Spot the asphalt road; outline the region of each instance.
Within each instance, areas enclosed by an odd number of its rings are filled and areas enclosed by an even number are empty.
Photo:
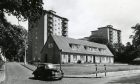
[[[4,82],[1,84],[103,84],[109,80],[106,80],[106,78],[63,78],[62,80],[54,81],[47,81],[41,80],[37,79],[39,80],[33,78],[32,71],[24,67],[20,64],[15,62],[8,62],[10,63],[6,63],[6,68],[5,70],[6,74],[6,78]]]
[[[137,74],[137,75],[125,77],[122,77],[115,80],[110,81],[109,84],[140,84],[140,74]]]
[[[123,77],[125,76],[119,77],[112,77],[96,78],[63,78],[62,80],[56,81],[47,81],[41,80],[37,79],[39,80],[33,78],[32,71],[26,68],[20,64],[15,62],[8,62],[10,63],[6,63],[6,68],[5,70],[6,74],[6,78],[4,82],[1,84],[112,84],[116,83],[114,84],[118,83],[120,84],[123,82],[118,81]],[[126,78],[128,77],[127,75]],[[112,81],[113,80],[115,81]]]

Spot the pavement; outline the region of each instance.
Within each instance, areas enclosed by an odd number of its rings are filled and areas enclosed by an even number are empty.
[[[0,84],[5,80],[5,65],[4,63],[0,69]]]
[[[140,70],[130,70],[126,71],[120,71],[110,72],[102,73],[90,74],[76,75],[65,75],[64,73],[64,78],[97,78],[110,77],[122,76],[129,75],[133,75],[140,74]],[[21,65],[27,68],[32,71],[34,71],[36,68],[37,67],[29,64],[27,64],[21,63]]]

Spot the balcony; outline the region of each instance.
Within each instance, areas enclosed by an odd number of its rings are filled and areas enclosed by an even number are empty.
[[[69,34],[67,32],[63,32],[62,34],[63,36],[67,36]]]
[[[53,18],[53,15],[49,14],[51,15],[48,15],[48,18],[51,19]]]
[[[67,20],[63,20],[63,24],[67,24],[69,22]]]
[[[53,24],[48,24],[48,27],[52,28],[53,26]]]
[[[68,30],[68,28],[63,28],[62,31],[67,32]]]
[[[54,30],[50,29],[49,28],[48,33],[52,33],[53,31]]]
[[[47,21],[52,23],[53,21],[53,19],[50,19]]]
[[[67,24],[63,24],[63,27],[66,28],[69,26]]]

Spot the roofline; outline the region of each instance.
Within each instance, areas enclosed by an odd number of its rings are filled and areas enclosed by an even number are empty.
[[[117,31],[121,31],[120,32],[122,31],[111,27],[101,27],[97,29],[99,29],[107,28],[112,29]]]
[[[43,46],[43,47],[40,52],[41,54],[43,51],[43,50],[47,44],[48,40],[50,37],[50,35],[47,40]]]
[[[60,16],[51,12],[52,11],[54,10],[46,10],[45,9],[45,14],[51,14],[55,16],[55,17],[59,17],[60,18],[68,21],[68,19]],[[55,12],[56,11],[54,11],[54,12]]]
[[[96,55],[98,54],[89,54],[81,53],[69,52],[62,51],[62,53],[68,53],[77,54],[90,55]],[[98,55],[99,56],[103,56],[114,57],[113,53],[112,55]]]
[[[93,32],[97,32],[99,30],[93,30],[95,31],[90,31]]]
[[[85,52],[75,52],[75,51],[71,51],[72,50],[66,49],[66,50],[63,50],[61,52],[63,52],[63,53],[75,53],[76,54],[77,53],[77,54],[87,54],[87,55],[99,55],[99,56],[114,56],[110,51],[109,54],[108,53],[92,53],[92,52],[88,52],[86,53],[86,51]],[[96,45],[98,44],[98,48],[106,48],[108,50],[111,51],[108,49],[108,47],[104,44],[95,43],[95,42],[89,42],[89,41],[85,41],[83,44],[79,43],[78,44],[83,45],[83,46],[86,45],[86,46],[97,47],[97,46],[93,46],[95,44]],[[62,37],[63,36],[51,35],[52,36],[52,38],[54,40],[54,42],[57,45],[58,50],[65,49],[65,48],[62,47],[58,45],[57,41],[60,41],[59,39],[55,39],[59,37],[61,37],[63,40],[64,38],[71,39],[72,42],[72,39],[74,40],[78,40],[78,39],[68,38],[68,37]],[[87,45],[85,44],[85,42],[88,42]],[[79,42],[83,41],[83,40],[79,40]],[[67,42],[67,44],[71,43],[71,42]],[[89,43],[94,43],[94,44],[91,44],[91,45]],[[75,41],[73,42],[72,43],[75,43]],[[48,42],[48,41],[47,41]],[[77,42],[76,42],[77,43]],[[89,44],[89,45],[88,45]]]
[[[107,46],[107,45],[99,43],[93,42],[90,41],[77,39],[68,37],[58,36],[60,37],[71,39],[75,40],[84,41],[90,43],[99,44],[97,45]],[[58,35],[55,35],[51,34],[52,38],[53,36],[57,36]],[[84,46],[88,46],[90,45],[86,45]],[[96,46],[92,46],[90,47],[94,47]],[[70,42],[73,43],[75,42]],[[81,45],[80,42],[79,44]]]

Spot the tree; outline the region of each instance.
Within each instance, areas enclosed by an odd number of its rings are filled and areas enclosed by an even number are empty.
[[[133,29],[135,34],[130,36],[130,38],[134,39],[132,40],[133,44],[135,47],[140,45],[140,24],[138,23],[133,27],[131,28]]]
[[[23,28],[21,26],[11,25],[11,23],[7,22],[7,20],[5,18],[5,13],[9,13],[7,14],[10,15],[16,16],[19,21],[24,21],[28,20],[32,22],[37,22],[41,15],[42,16],[44,13],[43,7],[42,4],[43,6],[43,1],[41,0],[0,0],[0,45],[3,46],[4,50],[6,53],[5,52],[6,57],[10,59],[15,58],[20,58],[18,57],[22,58],[24,51],[23,52],[25,45],[24,47],[25,41],[25,36],[27,36],[27,31]]]
[[[134,35],[131,35],[130,38],[134,39],[132,40],[132,44],[129,42],[126,43],[126,46],[124,46],[123,52],[119,53],[117,53],[117,59],[116,60],[120,62],[130,63],[136,58],[139,56],[139,51],[138,46],[140,46],[140,24],[139,23],[137,24],[133,27],[132,28],[134,31]]]
[[[21,29],[21,37],[20,37],[22,41],[22,43],[18,52],[18,57],[16,57],[20,59],[20,61],[24,61],[25,52],[27,51],[28,47],[28,34],[27,30],[21,27],[21,26],[17,27]],[[19,60],[18,59],[18,61],[19,61]]]
[[[5,52],[5,55],[8,59],[17,58],[22,55],[17,55],[22,51],[18,51],[23,47],[24,47],[24,41],[23,34],[28,32],[26,31],[28,30],[26,30],[20,26],[12,25],[8,22],[7,22],[5,18],[2,17],[0,20],[0,44],[3,48]]]
[[[31,21],[37,21],[40,16],[44,13],[43,7],[42,4],[43,6],[43,1],[41,0],[0,0],[0,14],[8,13],[9,15],[13,14],[12,15],[16,16],[19,21],[24,21],[30,18]]]
[[[127,42],[125,48],[124,46],[123,52],[121,52],[118,58],[118,61],[128,63],[132,61],[134,56],[132,56],[133,47],[130,42]]]

